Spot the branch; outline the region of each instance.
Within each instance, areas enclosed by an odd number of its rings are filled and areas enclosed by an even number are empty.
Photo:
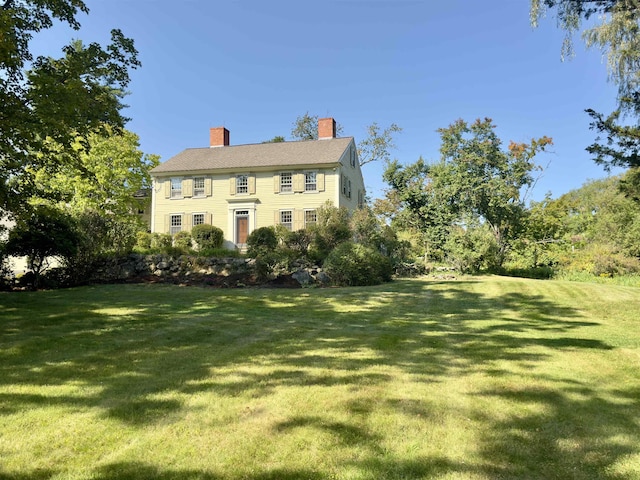
[[[381,132],[377,122],[373,122],[368,128],[369,135],[366,139],[362,140],[358,146],[358,155],[360,159],[360,167],[374,161],[381,160],[390,161],[390,150],[396,148],[393,138],[393,134],[402,131],[402,128],[393,123]]]

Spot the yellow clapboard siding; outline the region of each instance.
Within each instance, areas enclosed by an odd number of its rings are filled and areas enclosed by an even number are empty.
[[[186,198],[176,199],[166,198],[164,187],[170,182],[169,177],[156,178],[156,182],[159,187],[156,191],[154,214],[154,232],[168,233],[169,229],[165,221],[169,214],[183,214],[191,217],[193,213],[206,213],[212,224],[223,230],[226,240],[231,241],[233,232],[227,231],[232,223],[229,217],[237,203],[255,205],[255,224],[250,227],[255,228],[274,225],[277,211],[288,209],[302,212],[307,209],[317,209],[330,200],[335,206],[337,202],[341,205],[350,201],[357,206],[357,187],[352,189],[352,198],[348,199],[339,194],[340,169],[330,170],[318,170],[324,184],[324,190],[316,192],[290,193],[276,193],[274,177],[280,171],[255,173],[255,195],[232,195],[230,191],[230,177],[235,181],[235,177],[228,174],[206,176],[205,184],[208,196],[197,198]],[[296,223],[297,228],[303,226],[303,213],[300,213]],[[303,170],[293,172],[301,174],[304,179]]]

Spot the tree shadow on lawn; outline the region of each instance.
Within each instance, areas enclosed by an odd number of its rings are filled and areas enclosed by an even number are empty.
[[[321,472],[311,466],[307,469],[266,468],[263,472],[251,473],[241,472],[230,475],[223,475],[197,470],[161,469],[151,464],[142,462],[117,462],[96,469],[90,477],[94,480],[328,480],[338,478],[333,474]],[[417,458],[413,460],[396,461],[383,458],[371,458],[359,466],[371,474],[359,478],[364,478],[372,480],[385,479],[438,479],[448,472],[453,471],[463,472],[469,470],[467,466],[451,462],[441,458]],[[34,470],[24,473],[6,474],[0,471],[0,480],[48,480],[61,473],[51,470]]]
[[[241,472],[234,474],[218,474],[200,470],[162,469],[152,464],[143,462],[117,462],[96,468],[91,477],[94,480],[328,480],[338,478],[334,473],[323,472],[310,466],[306,469],[266,468],[262,471],[253,473]],[[381,457],[371,457],[362,462],[354,462],[349,466],[357,468],[366,473],[357,478],[375,480],[438,479],[450,472],[462,472],[473,473],[475,469],[462,463],[449,461],[445,458],[433,457],[419,457],[409,460],[398,460]],[[0,480],[46,480],[59,476],[62,472],[51,470],[33,470],[22,473],[3,473],[0,469]]]
[[[0,324],[3,351],[0,355],[0,385],[62,385],[73,382],[87,387],[94,393],[73,395],[1,394],[0,415],[53,403],[102,409],[105,415],[131,425],[146,425],[178,414],[185,408],[181,401],[153,398],[158,394],[173,392],[186,395],[209,391],[229,397],[250,394],[253,398],[270,395],[278,387],[300,385],[371,385],[387,383],[389,375],[366,371],[378,365],[391,366],[430,383],[482,371],[499,376],[501,372],[494,363],[507,361],[525,368],[544,361],[558,350],[611,350],[603,341],[580,337],[580,329],[598,325],[581,319],[577,310],[551,302],[543,296],[509,292],[495,297],[472,291],[476,281],[449,283],[403,281],[372,288],[312,290],[299,300],[291,298],[299,292],[254,290],[223,292],[195,288],[131,286],[132,298],[106,294],[103,300],[89,294],[75,302],[70,312],[66,308],[64,293],[42,292],[35,295],[50,295],[51,313],[35,320],[26,308],[11,311],[11,320]],[[558,379],[555,388],[547,391],[481,392],[487,398],[493,396],[524,404],[542,402],[548,406],[548,412],[505,420],[485,419],[482,454],[486,463],[462,465],[444,458],[424,458],[409,462],[387,457],[380,459],[380,439],[359,425],[296,416],[279,425],[282,432],[301,423],[325,427],[341,438],[365,445],[370,457],[354,465],[378,478],[436,478],[452,471],[507,478],[587,478],[595,472],[599,478],[620,478],[607,474],[607,468],[632,450],[617,446],[608,431],[636,424],[638,409],[598,398],[598,393],[585,386],[587,399],[609,413],[588,426],[572,412],[592,411],[592,406],[570,399],[569,385]],[[95,478],[129,478],[120,474],[141,469],[144,475],[130,478],[217,478],[201,472],[164,473],[143,464],[116,464]],[[583,429],[575,441],[591,438],[589,445],[600,446],[598,461],[590,461],[595,451],[588,446],[567,456],[557,444],[578,428]],[[385,402],[402,413],[429,411],[420,402],[391,398]],[[266,472],[250,478],[326,478],[313,470],[302,472]],[[377,407],[356,402],[345,407],[356,415],[367,415]],[[211,372],[230,368],[238,372],[234,380],[218,380]],[[266,374],[247,370],[258,363],[268,367]],[[640,445],[640,433],[622,429]],[[544,427],[548,425],[566,425],[568,430]],[[529,450],[535,464],[525,458]],[[631,396],[632,391],[621,390],[620,394]],[[393,470],[407,475],[389,475]]]
[[[577,388],[568,382],[552,389],[524,387],[511,390],[485,391],[477,394],[484,397],[501,399],[527,407],[536,406],[538,411],[500,420],[491,420],[483,439],[482,451],[484,457],[492,460],[492,466],[486,470],[492,478],[565,479],[625,479],[638,478],[640,471],[637,460],[632,467],[624,465],[625,461],[638,454],[640,435],[638,420],[638,408],[639,388],[619,389],[616,393],[619,399],[604,398],[601,392],[586,386]]]

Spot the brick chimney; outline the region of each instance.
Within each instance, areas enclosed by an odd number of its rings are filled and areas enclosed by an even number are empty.
[[[215,127],[210,129],[210,147],[212,148],[214,147],[229,146],[229,130],[223,127]]]
[[[323,118],[318,120],[318,139],[336,138],[336,123],[333,118],[329,117],[330,118]]]

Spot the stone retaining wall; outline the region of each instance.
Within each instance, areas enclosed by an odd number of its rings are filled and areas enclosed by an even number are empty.
[[[149,255],[131,254],[124,257],[106,259],[96,266],[94,274],[90,280],[94,282],[105,283],[120,281],[129,281],[151,277],[161,281],[185,281],[199,279],[205,284],[230,286],[262,283],[268,283],[268,279],[258,283],[255,260],[246,258],[229,258],[203,257],[184,255],[178,257],[160,254]],[[327,285],[331,282],[329,278],[318,266],[305,266],[301,264],[281,276],[293,278],[300,286]],[[224,278],[234,277],[234,283],[224,282]]]

